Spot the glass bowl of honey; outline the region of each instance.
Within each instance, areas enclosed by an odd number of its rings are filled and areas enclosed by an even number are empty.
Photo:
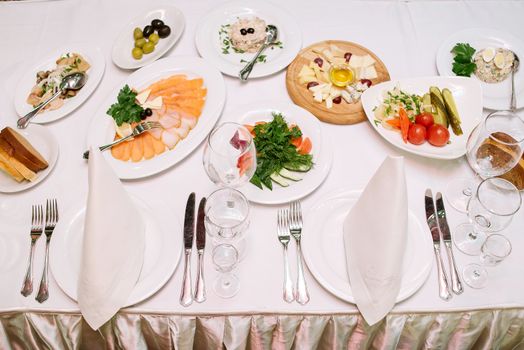
[[[341,87],[345,87],[350,84],[355,80],[355,75],[353,70],[349,66],[345,65],[332,65],[329,71],[329,77],[332,83],[336,86]]]

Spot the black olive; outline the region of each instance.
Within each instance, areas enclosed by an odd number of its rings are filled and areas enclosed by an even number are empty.
[[[152,114],[152,110],[150,108],[146,108],[144,111],[146,116],[151,116]]]
[[[254,29],[255,28],[248,28],[247,31],[247,33],[252,34],[255,32]]]
[[[166,25],[164,25],[158,29],[158,34],[160,38],[165,38],[170,35],[171,31],[170,27]]]
[[[247,30],[243,28],[240,30],[241,35],[245,36],[247,34]]]
[[[142,110],[140,113],[140,117],[142,121],[143,120],[147,118],[147,116],[145,112],[146,112],[146,110]]]
[[[149,25],[148,25],[144,27],[143,31],[143,35],[145,38],[149,38],[149,37],[154,31],[153,27]]]
[[[164,22],[162,20],[158,19],[153,19],[151,23],[152,27],[156,30],[160,29],[163,25],[164,27]]]

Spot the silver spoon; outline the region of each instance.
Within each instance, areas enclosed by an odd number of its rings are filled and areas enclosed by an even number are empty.
[[[515,89],[514,84],[514,77],[516,72],[518,71],[520,63],[519,58],[516,53],[513,52],[514,56],[514,58],[512,70],[512,74],[511,95],[511,101],[510,110],[511,112],[515,112],[517,108],[516,105]]]
[[[79,90],[85,85],[87,78],[85,74],[81,72],[77,72],[65,76],[62,79],[57,92],[47,100],[41,103],[33,110],[17,121],[17,128],[23,129],[27,127],[31,119],[35,116],[46,106],[60,95],[63,91],[72,90]]]
[[[276,43],[278,35],[278,30],[276,26],[269,24],[266,29],[267,32],[265,41],[251,61],[239,72],[239,78],[243,81],[247,80],[254,66],[257,62],[259,55],[268,47]]]

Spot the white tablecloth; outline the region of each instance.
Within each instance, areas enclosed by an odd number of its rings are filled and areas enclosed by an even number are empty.
[[[87,192],[87,165],[81,156],[85,148],[86,128],[107,93],[118,87],[130,72],[119,69],[111,62],[111,47],[122,26],[141,11],[165,2],[157,1],[140,1],[64,0],[44,2],[0,2],[0,32],[2,36],[0,54],[0,125],[14,124],[16,117],[13,105],[13,89],[24,67],[23,60],[32,60],[56,47],[75,42],[86,42],[102,47],[107,65],[103,80],[88,101],[68,117],[47,126],[60,142],[60,155],[56,167],[45,181],[31,190],[11,195],[0,194],[0,310],[78,310],[76,303],[65,295],[51,277],[49,300],[41,305],[32,297],[24,298],[20,293],[29,247],[29,216],[31,204],[56,196],[62,209],[84,200]],[[342,39],[356,42],[372,50],[384,61],[393,79],[398,78],[436,75],[435,55],[440,42],[453,32],[472,27],[485,27],[508,31],[520,37],[524,32],[524,1],[359,1],[333,0],[326,2],[293,0],[279,2],[281,6],[294,14],[303,32],[303,46],[326,39]],[[239,294],[231,299],[221,299],[212,292],[211,283],[215,277],[208,250],[206,264],[208,301],[185,308],[178,303],[183,269],[178,267],[171,279],[156,295],[133,307],[133,311],[209,313],[240,312],[268,312],[291,313],[313,312],[332,313],[356,311],[355,307],[331,295],[307,272],[311,301],[305,306],[284,303],[281,296],[283,275],[281,246],[276,237],[276,206],[253,205],[249,235],[248,255],[237,269],[242,285]],[[410,207],[423,223],[425,218],[422,197],[427,186],[442,192],[450,178],[474,175],[463,159],[449,161],[431,160],[406,153],[391,146],[377,134],[368,122],[352,126],[322,125],[323,132],[334,141],[334,161],[330,174],[322,186],[302,201],[306,210],[325,194],[342,187],[359,189],[364,185],[387,154],[405,156]],[[513,244],[513,253],[499,267],[489,269],[489,283],[485,289],[477,290],[466,287],[464,293],[445,303],[438,297],[435,267],[424,286],[413,296],[395,307],[396,312],[435,310],[443,311],[524,306],[524,234],[524,217],[522,209],[505,232]],[[199,196],[207,195],[215,188],[206,175],[201,164],[202,150],[201,145],[195,152],[170,170],[143,180],[124,182],[128,190],[147,201],[150,206],[160,205],[158,199],[168,203],[170,210],[182,222],[188,191],[196,191]],[[223,116],[234,116],[236,106],[259,100],[261,95],[266,99],[289,100],[285,86],[285,71],[269,77],[253,80],[246,85],[226,76],[227,100]],[[214,0],[172,1],[186,15],[186,28],[180,41],[167,55],[197,55],[193,38],[201,15],[217,4]],[[45,239],[39,239],[35,260],[35,290],[38,285],[43,258]],[[466,220],[465,216],[448,208],[451,228]],[[478,257],[468,257],[456,251],[456,259],[459,266],[478,261]]]

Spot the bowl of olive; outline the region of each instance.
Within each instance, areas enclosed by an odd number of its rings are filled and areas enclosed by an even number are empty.
[[[114,63],[118,66],[125,69],[133,69],[141,67],[150,63],[163,56],[179,39],[184,29],[185,21],[183,14],[179,9],[173,6],[164,6],[164,7],[147,11],[144,15],[138,16],[130,22],[122,29],[113,46],[112,57]]]

